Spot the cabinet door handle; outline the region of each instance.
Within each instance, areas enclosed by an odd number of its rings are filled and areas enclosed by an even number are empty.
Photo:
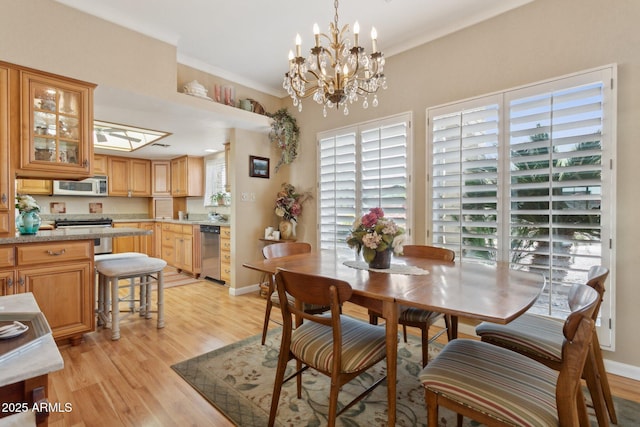
[[[1,199],[0,199],[3,204],[7,203],[7,196],[4,192],[1,197]]]
[[[24,286],[25,282],[23,277],[19,277],[18,283],[20,286]]]
[[[83,167],[87,167],[88,165],[88,160],[86,159],[84,159],[83,163]]]
[[[7,282],[7,286],[9,287],[13,287],[13,280],[12,278],[8,278]]]
[[[58,256],[63,255],[66,251],[67,250],[63,249],[59,251],[55,251],[47,250],[47,254],[51,256]]]

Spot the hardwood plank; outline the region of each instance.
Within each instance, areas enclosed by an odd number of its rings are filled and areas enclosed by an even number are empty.
[[[121,340],[111,341],[111,329],[100,329],[84,336],[84,342],[78,346],[65,346],[60,348],[65,362],[65,369],[50,375],[50,402],[71,403],[72,411],[51,413],[50,425],[54,427],[71,426],[130,426],[201,425],[232,426],[230,422],[170,368],[173,364],[257,334],[261,333],[265,302],[257,293],[234,297],[228,295],[228,288],[214,283],[194,279],[194,283],[165,289],[165,307],[166,327],[160,330],[156,329],[155,316],[147,320],[131,315],[121,321]],[[618,396],[640,402],[640,382],[611,375],[610,380],[613,393]],[[344,312],[368,320],[367,310],[352,304],[345,304]],[[272,318],[276,319],[281,314],[277,308],[272,311]],[[272,322],[271,329],[279,326]],[[410,333],[418,332],[409,328]]]

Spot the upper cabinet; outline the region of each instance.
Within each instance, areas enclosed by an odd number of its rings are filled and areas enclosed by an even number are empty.
[[[171,160],[171,195],[175,197],[183,197],[204,196],[204,157],[198,157],[184,156]]]
[[[108,156],[99,154],[94,154],[93,171],[93,175],[108,176]]]
[[[129,158],[108,156],[109,196],[140,197],[147,197],[151,196],[151,162],[145,159]]]
[[[75,80],[29,70],[20,70],[21,118],[21,151],[18,172],[19,176],[57,178],[62,177],[77,178],[90,177],[93,173],[93,92],[95,85]]]
[[[152,196],[157,197],[171,197],[171,162],[167,160],[168,161],[152,161],[151,168],[152,166]]]

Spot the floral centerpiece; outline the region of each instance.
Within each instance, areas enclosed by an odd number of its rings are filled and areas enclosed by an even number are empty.
[[[294,226],[298,219],[298,217],[302,212],[302,204],[311,197],[311,193],[307,192],[300,193],[296,191],[294,186],[287,183],[283,183],[275,201],[275,214],[282,219],[279,227],[282,239],[289,239],[293,234],[295,229]]]
[[[392,219],[385,218],[382,208],[371,208],[369,212],[354,222],[351,233],[347,239],[347,243],[350,248],[355,248],[358,253],[363,252],[364,259],[372,268],[389,268],[391,251],[397,254],[402,254],[405,237],[403,228],[398,226]],[[378,262],[375,261],[379,258]]]
[[[18,209],[19,213],[16,217],[16,227],[20,233],[25,235],[36,234],[41,224],[41,220],[38,214],[40,208],[35,199],[29,195],[16,195],[15,208]]]

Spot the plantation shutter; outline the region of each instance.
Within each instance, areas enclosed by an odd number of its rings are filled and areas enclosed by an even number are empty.
[[[432,204],[431,208],[432,222],[432,242],[436,245],[445,247],[456,251],[458,259],[496,260],[498,224],[497,212],[498,176],[499,101],[498,97],[488,97],[483,99],[456,105],[452,108],[440,110],[435,114],[429,116],[429,122],[432,128],[432,159],[431,170]]]
[[[386,217],[390,217],[410,235],[410,167],[408,163],[410,148],[410,114],[402,114],[395,116],[361,124],[347,128],[324,132],[318,135],[319,180],[319,239],[321,249],[336,250],[341,257],[354,258],[354,251],[347,246],[346,240],[356,219],[373,207],[382,207]]]
[[[361,133],[361,213],[367,212],[370,208],[381,207],[385,213],[385,217],[392,218],[400,227],[407,228],[407,193],[409,174],[408,175],[407,158],[408,122],[399,122],[395,119],[386,123],[381,123],[374,127],[363,127]]]
[[[604,86],[601,73],[591,73],[570,80],[569,84],[562,80],[510,92],[505,99],[509,109],[510,149],[510,260],[520,268],[540,272],[547,278],[548,284],[536,306],[542,314],[568,315],[570,308],[557,302],[565,300],[571,284],[585,282],[585,274],[591,266],[600,264],[603,253],[601,234],[602,214],[602,178]]]
[[[545,277],[546,285],[541,296],[530,311],[563,319],[568,315],[567,294],[573,283],[586,283],[588,270],[595,265],[610,267],[610,272],[597,328],[601,346],[614,348],[613,312],[615,280],[613,242],[615,195],[615,176],[612,159],[615,152],[615,67],[610,66],[491,95],[428,110],[428,129],[430,176],[430,236],[433,244],[454,249],[460,260],[509,261],[511,268],[539,273]]]
[[[346,252],[348,248],[346,240],[356,216],[356,177],[356,130],[343,130],[339,135],[323,137],[319,138],[319,216],[320,222],[319,226],[320,248]]]

